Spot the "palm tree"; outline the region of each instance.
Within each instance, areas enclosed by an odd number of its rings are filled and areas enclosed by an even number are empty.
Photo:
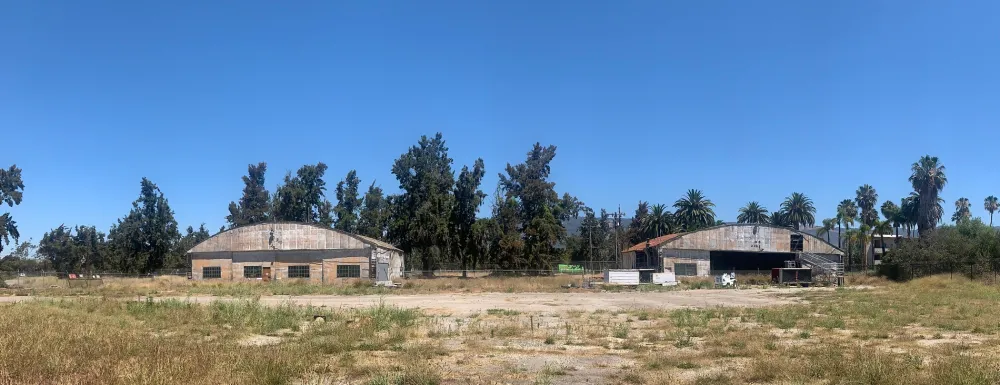
[[[853,232],[853,240],[858,246],[862,254],[860,257],[864,259],[862,261],[863,268],[867,269],[868,265],[867,264],[868,247],[871,237],[871,226],[861,223],[856,231]]]
[[[900,216],[900,207],[891,201],[885,201],[881,207],[881,211],[886,221],[890,222],[895,230],[895,234],[898,238],[899,227],[902,222]]]
[[[739,209],[739,214],[737,218],[737,223],[759,224],[768,222],[768,212],[766,208],[762,206],[756,200],[748,203],[743,207]]]
[[[944,165],[940,163],[937,157],[925,155],[912,165],[909,180],[917,193],[919,198],[918,215],[918,232],[920,236],[923,236],[929,231],[936,227],[936,223],[941,217],[934,218],[934,205],[938,200],[938,196],[943,189],[947,182]]]
[[[876,221],[875,225],[873,228],[873,235],[878,234],[881,243],[882,255],[884,256],[886,251],[884,239],[884,234],[888,232],[892,232],[892,223],[889,219],[882,221]]]
[[[842,233],[842,229],[843,217],[838,207],[838,211],[837,214],[835,218],[837,226],[838,232],[838,248],[842,248],[841,242],[843,231]]]
[[[854,219],[857,215],[857,209],[853,200],[846,199],[841,201],[838,205],[837,210],[837,216],[838,220],[844,224],[848,231],[850,231],[850,226],[854,223]],[[840,239],[838,239],[838,247],[840,247]]]
[[[774,226],[785,227],[792,227],[792,224],[788,220],[788,216],[786,212],[780,211],[775,211],[770,214],[769,219],[769,223]]]
[[[712,226],[715,222],[715,214],[712,208],[716,205],[705,197],[700,190],[689,189],[683,198],[677,200],[673,205],[676,209],[675,216],[679,224],[683,227],[685,231],[691,231],[706,227]]]
[[[646,217],[643,224],[643,231],[647,238],[653,238],[672,233],[673,220],[673,216],[664,204],[657,204],[652,207],[652,210]]]
[[[907,228],[907,233],[908,237],[912,238],[912,228],[917,225],[918,211],[918,207],[919,205],[917,200],[916,193],[911,193],[911,195],[901,200],[900,208],[901,216],[904,220],[904,223]]]
[[[993,228],[993,216],[994,212],[1000,210],[1000,200],[995,196],[991,195],[984,199],[984,207],[990,214],[990,227]]]
[[[815,223],[815,215],[816,210],[811,199],[801,193],[793,192],[781,205],[781,211],[787,215],[787,220],[797,231],[802,226],[813,226]]]
[[[860,222],[872,226],[878,219],[878,215],[875,209],[877,201],[878,195],[873,187],[867,184],[859,187],[856,193],[855,201],[860,209],[861,211]]]
[[[957,224],[971,218],[971,206],[970,202],[968,198],[962,197],[955,202],[955,206],[956,210],[952,217],[952,221]]]
[[[837,220],[832,218],[822,219],[822,225],[817,231],[817,236],[823,237],[821,236],[825,234],[827,237],[828,243],[830,243],[830,232],[835,228],[833,227],[837,224]]]

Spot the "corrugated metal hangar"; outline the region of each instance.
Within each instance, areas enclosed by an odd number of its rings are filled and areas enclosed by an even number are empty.
[[[338,280],[363,279],[384,282],[403,277],[403,252],[390,244],[370,238],[312,224],[294,223],[262,223],[228,230],[211,237],[188,251],[191,264],[191,279],[252,280],[304,280],[314,282],[333,282]]]
[[[760,224],[727,224],[687,233],[668,234],[633,246],[623,251],[619,268],[628,269],[650,269],[656,271],[672,271],[679,276],[705,276],[726,272],[759,272],[769,274],[772,268],[785,267],[785,261],[800,260],[804,255],[811,259],[840,263],[844,254],[841,250],[824,240],[808,233],[789,228]]]

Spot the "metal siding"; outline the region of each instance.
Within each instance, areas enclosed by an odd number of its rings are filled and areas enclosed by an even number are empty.
[[[791,229],[766,226],[744,225],[726,225],[685,234],[662,244],[659,249],[721,250],[757,252],[791,252],[790,238],[793,233],[802,234],[804,240],[803,251],[818,254],[843,254],[839,250],[823,241],[807,233],[795,231]]]

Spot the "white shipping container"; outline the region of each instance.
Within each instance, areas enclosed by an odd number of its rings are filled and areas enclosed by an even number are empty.
[[[604,274],[604,283],[616,285],[639,285],[640,281],[640,274],[638,270],[606,270]]]

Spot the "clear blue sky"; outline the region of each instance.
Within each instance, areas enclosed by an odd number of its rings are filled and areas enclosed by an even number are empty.
[[[806,192],[819,207],[818,219],[834,215],[835,204],[866,182],[876,187],[881,200],[898,200],[909,192],[909,165],[925,153],[939,156],[948,169],[947,216],[959,196],[969,197],[980,216],[985,195],[1000,195],[997,147],[1000,117],[1000,37],[995,20],[1000,4],[994,1],[832,1],[453,1],[173,1],[9,1],[0,3],[0,164],[21,166],[26,187],[23,204],[11,209],[26,240],[59,225],[95,225],[104,230],[128,212],[144,175],[157,183],[167,196],[181,227],[206,223],[213,232],[224,223],[228,203],[239,198],[247,164],[266,160],[271,190],[287,171],[322,160],[330,166],[327,182],[333,186],[349,169],[357,169],[365,188],[373,179],[390,193],[399,189],[389,167],[422,134],[444,133],[457,169],[482,156],[489,172],[483,189],[491,192],[505,163],[521,161],[535,141],[559,146],[552,176],[558,191],[575,194],[592,207],[617,207],[631,213],[639,200],[670,204],[689,188],[699,188],[716,203],[720,219],[734,220],[739,206],[756,199],[773,211],[791,191]]]

